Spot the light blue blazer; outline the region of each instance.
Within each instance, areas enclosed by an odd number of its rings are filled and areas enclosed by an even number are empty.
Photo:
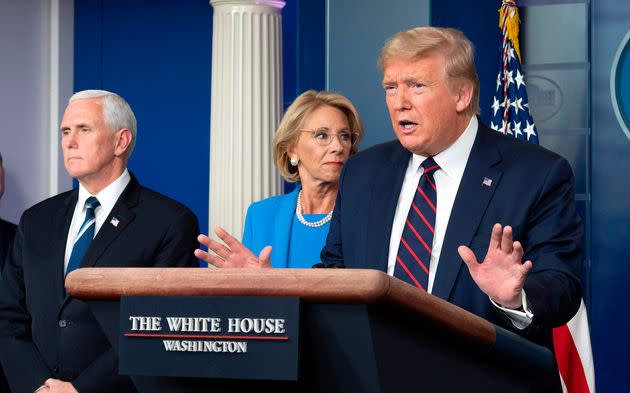
[[[286,268],[288,264],[289,244],[295,210],[298,196],[301,186],[298,184],[294,191],[288,194],[271,197],[258,202],[253,203],[249,206],[246,217],[242,243],[257,256],[264,247],[269,245],[272,246],[271,262],[274,268]]]

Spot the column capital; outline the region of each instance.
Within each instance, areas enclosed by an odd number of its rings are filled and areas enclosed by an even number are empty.
[[[285,6],[286,2],[282,0],[209,0],[209,2],[213,7],[222,6],[257,6],[273,8],[279,10],[280,10]]]

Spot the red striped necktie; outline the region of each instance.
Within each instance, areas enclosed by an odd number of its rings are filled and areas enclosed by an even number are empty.
[[[396,263],[394,271],[394,276],[423,290],[427,291],[431,253],[436,215],[437,195],[433,174],[439,167],[431,156],[422,162],[421,166],[423,170],[404,226],[396,259]]]

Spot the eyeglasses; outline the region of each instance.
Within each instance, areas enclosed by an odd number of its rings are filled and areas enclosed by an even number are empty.
[[[315,140],[318,145],[322,146],[326,146],[330,145],[335,137],[337,138],[342,146],[347,147],[351,146],[356,137],[357,133],[352,133],[348,131],[342,131],[338,133],[335,133],[325,129],[320,130],[300,130],[300,132],[306,132],[311,133],[312,138]]]

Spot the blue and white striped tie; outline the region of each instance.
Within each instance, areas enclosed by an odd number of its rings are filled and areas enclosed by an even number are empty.
[[[86,214],[85,219],[76,237],[66,271],[66,275],[80,266],[83,258],[89,247],[94,237],[95,225],[95,209],[101,204],[96,197],[91,196],[86,201]]]

